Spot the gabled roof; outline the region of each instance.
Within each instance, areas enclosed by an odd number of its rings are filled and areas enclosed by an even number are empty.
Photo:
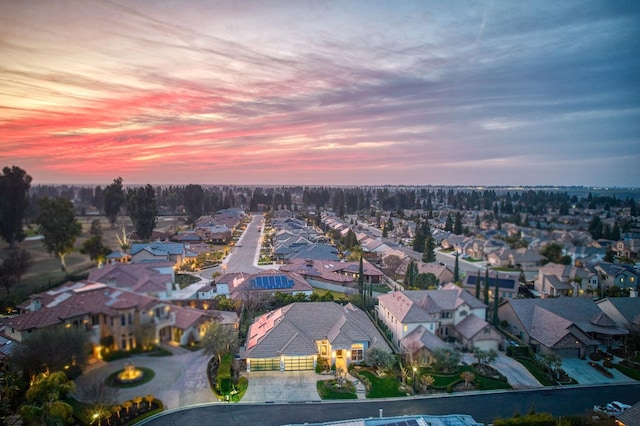
[[[624,324],[626,321],[626,325],[633,324],[640,325],[640,298],[620,297],[604,298],[596,302],[600,308],[604,310],[607,304],[611,305],[614,311],[613,312],[607,311],[608,315],[615,315],[612,319],[617,320],[619,324]]]
[[[593,300],[586,298],[559,297],[561,298],[535,299],[510,299],[508,302],[530,335],[535,327],[545,327],[540,321],[556,321],[548,326],[559,330],[567,324],[573,324],[585,333],[597,333],[611,335],[626,335],[627,331],[615,326],[605,326],[591,323],[592,319],[598,317],[600,322],[605,321],[597,315],[602,312]]]
[[[461,335],[465,338],[469,340],[487,327],[490,327],[490,324],[486,321],[480,318],[475,315],[467,315],[464,319],[455,326],[455,330]]]
[[[418,350],[425,349],[431,352],[438,349],[449,348],[453,347],[439,338],[422,326],[418,326],[403,338],[401,340],[400,344],[405,348],[412,353]]]
[[[318,350],[317,341],[328,340],[335,349],[350,349],[352,344],[368,342],[369,347],[377,347],[390,352],[390,348],[365,313],[351,304],[342,306],[334,302],[296,302],[258,317],[249,328],[246,348],[241,358],[261,358],[278,357],[282,355],[295,355],[300,356],[317,354]]]
[[[143,250],[146,250],[155,255],[162,255],[166,254],[173,255],[179,255],[183,254],[184,250],[184,244],[180,243],[170,243],[164,242],[156,241],[152,243],[135,243],[131,245],[130,253],[134,255]]]

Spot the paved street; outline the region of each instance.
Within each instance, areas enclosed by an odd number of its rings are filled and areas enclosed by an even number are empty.
[[[577,386],[515,391],[484,392],[464,394],[443,394],[427,397],[340,402],[280,404],[214,404],[166,412],[159,416],[139,423],[156,426],[201,424],[204,419],[215,419],[215,424],[254,426],[268,426],[310,422],[322,422],[371,417],[378,417],[381,408],[384,416],[392,416],[416,414],[427,414],[440,415],[456,413],[472,415],[477,421],[488,424],[498,417],[509,417],[517,413],[526,413],[533,409],[537,412],[549,412],[556,416],[587,413],[595,404],[601,404],[615,400],[630,404],[636,402],[640,393],[640,384],[626,385],[586,387]]]

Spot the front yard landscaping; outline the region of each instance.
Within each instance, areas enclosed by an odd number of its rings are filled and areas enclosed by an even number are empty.
[[[356,389],[353,383],[347,380],[341,381],[334,378],[329,380],[319,380],[316,385],[318,393],[323,400],[353,399],[357,399]]]

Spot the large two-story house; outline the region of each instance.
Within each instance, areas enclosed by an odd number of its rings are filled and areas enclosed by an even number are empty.
[[[82,328],[91,334],[91,340],[97,356],[102,346],[114,350],[129,350],[137,347],[164,341],[177,343],[182,345],[199,341],[207,324],[214,320],[214,316],[206,311],[176,306],[156,298],[122,289],[110,287],[106,284],[88,281],[73,282],[57,288],[33,295],[30,300],[19,307],[20,315],[3,320],[5,332],[10,339],[21,342],[31,334],[50,327],[71,327]]]
[[[403,353],[431,351],[442,346],[442,341],[456,341],[459,346],[469,349],[476,347],[485,350],[498,349],[503,338],[485,319],[487,306],[467,292],[451,283],[438,290],[398,291],[382,295],[378,299],[377,314],[391,332],[395,343]]]

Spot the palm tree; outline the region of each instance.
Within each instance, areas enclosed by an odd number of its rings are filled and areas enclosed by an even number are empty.
[[[129,400],[126,401],[122,403],[123,408],[125,408],[127,414],[129,414],[129,409],[133,406],[133,402]]]
[[[144,397],[145,400],[148,404],[148,408],[151,409],[151,406],[154,400],[155,400],[155,396],[150,394]]]
[[[121,410],[124,408],[120,405],[115,405],[111,407],[112,412],[114,412],[117,416],[118,419],[120,419],[120,416]]]
[[[143,397],[141,396],[137,396],[132,399],[132,400],[136,405],[137,410],[139,410],[140,406],[140,404],[143,400]]]

